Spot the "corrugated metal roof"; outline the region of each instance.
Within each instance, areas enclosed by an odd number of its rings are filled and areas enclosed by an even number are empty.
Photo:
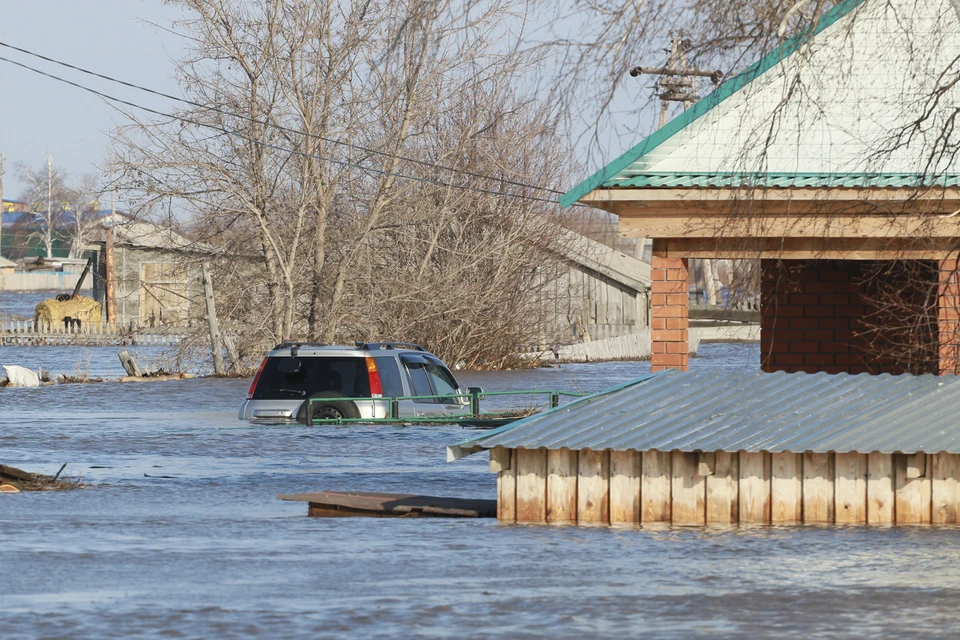
[[[448,448],[448,461],[495,446],[553,449],[723,451],[863,452],[910,453],[919,451],[960,453],[960,376],[773,373],[716,371],[678,372],[665,371],[519,421]]]
[[[782,188],[805,187],[815,188],[836,187],[861,188],[871,187],[902,188],[944,187],[960,186],[960,175],[946,175],[936,176],[917,174],[889,173],[846,173],[836,174],[782,173],[691,173],[647,172],[631,176],[625,171],[616,178],[603,183],[603,188],[656,188],[660,187],[693,188]]]

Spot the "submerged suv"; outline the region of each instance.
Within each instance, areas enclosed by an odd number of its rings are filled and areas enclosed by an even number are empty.
[[[308,399],[317,399],[308,404],[313,419],[366,418],[407,418],[449,416],[470,413],[470,401],[462,396],[456,379],[441,360],[418,345],[392,342],[360,343],[353,347],[284,342],[270,351],[261,363],[239,413],[239,419],[257,422],[307,422]],[[389,400],[412,396],[435,396],[431,398]]]

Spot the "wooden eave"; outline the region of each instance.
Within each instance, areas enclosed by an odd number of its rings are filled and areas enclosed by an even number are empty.
[[[611,188],[593,190],[580,201],[618,215],[621,236],[654,238],[654,251],[667,257],[725,258],[844,259],[940,259],[960,247],[960,188],[953,187],[889,188]]]

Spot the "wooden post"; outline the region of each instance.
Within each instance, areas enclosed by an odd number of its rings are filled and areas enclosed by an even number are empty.
[[[517,455],[516,450],[507,449],[500,457],[501,469],[498,473],[497,483],[498,499],[498,510],[497,517],[500,522],[516,522],[516,503]]]
[[[672,451],[671,524],[682,526],[697,526],[706,524],[705,489],[705,477],[699,474],[698,454],[693,452]]]
[[[640,491],[641,469],[641,454],[636,451],[610,451],[610,523],[640,523]]]
[[[586,522],[609,523],[609,452],[584,449],[579,452],[579,460],[577,498],[578,499],[577,514],[577,522]]]
[[[960,468],[957,464],[958,455],[942,452],[932,455],[932,524],[958,524],[958,486],[956,474]]]
[[[835,497],[834,492],[835,471],[834,466],[834,455],[827,453],[816,453],[807,451],[803,455],[803,516],[805,524],[829,524],[834,522]]]
[[[892,455],[873,452],[868,455],[867,464],[867,524],[884,524],[889,525],[894,523],[894,483]]]
[[[114,251],[114,242],[113,229],[107,226],[105,233],[105,249],[104,253],[106,289],[105,291],[106,305],[106,316],[107,324],[112,326],[116,323],[115,282]]]
[[[131,355],[126,349],[117,354],[128,376],[142,377],[142,373],[137,364]]]
[[[779,452],[771,454],[772,477],[771,482],[771,522],[777,524],[794,525],[802,523],[802,485],[801,478],[802,456],[793,452]]]
[[[739,469],[740,473],[738,502],[739,506],[739,522],[745,524],[769,524],[771,520],[770,511],[771,462],[770,453],[766,452],[753,453],[742,451],[739,455]]]
[[[220,333],[215,307],[212,282],[208,268],[207,263],[201,263],[201,275],[207,314],[207,318],[211,341],[211,347],[214,365],[214,370],[216,375],[225,375],[226,371],[224,365],[222,351],[223,353],[223,344]]]
[[[577,517],[578,452],[564,448],[557,450],[547,450],[547,502],[546,521],[552,523],[576,523]]]
[[[895,519],[897,525],[910,524],[929,524],[931,520],[932,490],[931,479],[927,473],[926,454],[922,453],[912,454],[893,454],[893,464],[895,480]]]
[[[739,457],[737,453],[718,451],[715,455],[713,473],[706,477],[706,519],[708,524],[736,524],[739,520],[738,500],[739,486]]]
[[[662,452],[654,450],[642,451],[641,506],[641,523],[658,522],[670,523],[671,519],[671,452]]]
[[[851,453],[836,453],[835,458],[835,524],[865,524],[867,520],[867,455],[853,452]]]
[[[518,448],[515,452],[517,470],[516,483],[516,522],[546,522],[546,471],[547,453],[545,449],[530,449]]]

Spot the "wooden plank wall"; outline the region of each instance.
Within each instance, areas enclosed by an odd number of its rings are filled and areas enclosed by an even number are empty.
[[[517,449],[491,449],[491,471],[498,472],[498,517],[501,522],[633,524],[670,524],[678,526],[749,524],[960,524],[960,455],[944,453],[884,454],[879,453],[745,452],[616,451]]]

